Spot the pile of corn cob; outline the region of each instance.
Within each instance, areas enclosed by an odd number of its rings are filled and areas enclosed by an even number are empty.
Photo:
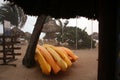
[[[78,56],[73,53],[69,48],[63,47],[54,46],[49,44],[45,44],[41,45],[37,44],[35,55],[35,60],[39,65],[43,74],[50,75],[50,74],[52,71],[55,75],[56,74],[61,71],[65,71],[70,67],[71,67],[73,62],[75,62],[78,58]]]

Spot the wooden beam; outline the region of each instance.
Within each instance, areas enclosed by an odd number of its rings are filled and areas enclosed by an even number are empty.
[[[115,80],[115,69],[116,65],[115,67],[116,61],[116,30],[117,24],[116,21],[117,23],[116,19],[117,21],[116,16],[116,0],[111,0],[107,1],[103,0],[99,0],[99,52],[98,67],[98,80]]]

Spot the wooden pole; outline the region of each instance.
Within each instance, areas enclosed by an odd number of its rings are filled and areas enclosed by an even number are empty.
[[[78,23],[77,24],[78,16],[76,16],[76,49],[78,49],[78,42],[77,38],[78,40],[77,36],[78,38],[78,34],[77,31],[78,33],[77,29]]]
[[[91,20],[91,49],[93,49],[93,20]]]
[[[110,0],[107,2],[104,0],[99,0],[99,54],[98,58],[99,56],[98,63],[98,80],[115,80],[115,68],[116,64],[115,66],[116,60],[116,29],[117,25],[116,22],[117,24],[116,19],[117,21],[116,16],[116,0]]]

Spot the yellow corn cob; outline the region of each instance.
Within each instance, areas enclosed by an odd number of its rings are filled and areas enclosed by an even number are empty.
[[[46,61],[50,64],[52,69],[53,69],[54,73],[57,74],[61,69],[55,61],[52,56],[47,50],[45,47],[38,45],[37,46],[37,47],[40,51],[43,56],[45,57]]]
[[[64,50],[68,55],[69,56],[71,57],[73,62],[77,60],[79,57],[72,52],[69,48],[63,47],[59,47],[63,49],[61,50]]]
[[[67,64],[69,68],[72,64],[72,63],[70,59],[68,57],[66,52],[60,48],[58,47],[56,47],[52,45],[47,45],[49,46],[57,52]]]
[[[51,54],[57,63],[61,68],[62,71],[66,71],[67,67],[68,67],[67,64],[60,56],[56,51],[49,46],[47,45],[43,45]]]
[[[72,63],[69,57],[65,51],[58,47],[57,46],[59,53],[60,55],[61,53],[61,55],[68,65],[69,67],[73,64]]]
[[[47,75],[49,75],[51,71],[51,67],[45,59],[37,47],[36,49],[35,60],[37,60],[40,66],[43,73]]]

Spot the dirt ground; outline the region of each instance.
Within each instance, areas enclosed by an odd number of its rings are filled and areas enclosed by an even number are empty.
[[[77,50],[73,50],[74,53],[78,56],[79,56],[79,59],[75,62],[73,64],[66,72],[61,72],[56,75],[51,74],[50,76],[43,75],[41,71],[39,66],[36,66],[32,68],[26,68],[26,67],[22,65],[22,60],[26,51],[27,47],[27,46],[23,45],[21,50],[18,51],[22,53],[22,54],[18,56],[16,56],[17,60],[11,63],[15,63],[17,65],[16,67],[5,65],[0,65],[0,80],[97,80],[97,75],[98,63],[97,58],[98,60],[98,49],[96,48],[97,49],[93,49]],[[1,60],[0,63],[2,62]]]

